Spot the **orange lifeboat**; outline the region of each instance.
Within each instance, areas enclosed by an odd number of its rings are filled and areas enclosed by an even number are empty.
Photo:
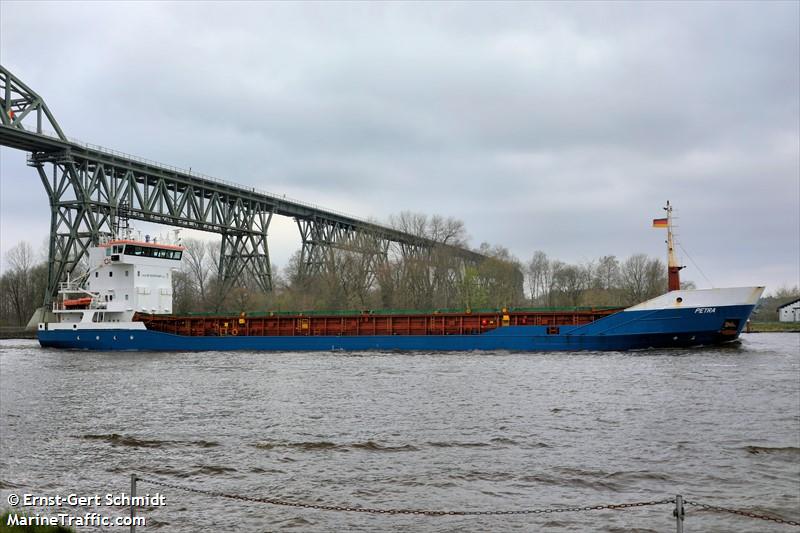
[[[87,308],[90,304],[93,298],[89,297],[82,297],[84,298],[71,299],[67,299],[63,301],[63,306],[67,309],[80,309]]]

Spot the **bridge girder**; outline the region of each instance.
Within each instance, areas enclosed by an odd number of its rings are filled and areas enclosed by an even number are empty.
[[[236,282],[254,283],[264,291],[272,290],[272,276],[267,239],[269,225],[274,214],[295,218],[301,233],[303,266],[311,274],[336,268],[334,252],[342,250],[359,253],[372,263],[367,267],[373,272],[386,259],[391,243],[419,253],[439,246],[466,261],[478,262],[485,257],[469,250],[445,245],[392,228],[312,205],[278,196],[110,150],[68,139],[41,97],[0,64],[0,145],[29,152],[28,164],[36,169],[49,197],[51,213],[47,304],[56,292],[59,282],[78,265],[90,245],[97,242],[103,234],[113,233],[118,216],[222,234],[222,241],[219,262],[224,288]]]
[[[387,259],[391,241],[369,231],[361,231],[353,226],[319,218],[301,219],[297,218],[296,222],[300,233],[302,246],[300,259],[301,275],[305,277],[311,276],[324,272],[334,271],[336,267],[336,251],[353,252],[363,255],[367,260],[364,266],[367,273],[374,277],[374,272],[378,265]]]
[[[272,277],[267,240],[268,230],[275,207],[260,200],[229,196],[219,191],[210,191],[202,187],[178,184],[167,177],[141,171],[124,164],[90,158],[66,151],[35,153],[28,156],[29,165],[36,168],[50,199],[51,218],[50,268],[48,278],[49,295],[54,294],[60,281],[77,266],[91,244],[96,244],[101,236],[114,233],[114,225],[119,216],[180,227],[220,233],[222,237],[220,268],[224,289],[239,281],[254,282],[262,291],[272,290]],[[52,165],[48,175],[48,163]]]
[[[44,134],[46,124],[60,140],[68,140],[42,98],[6,69],[0,66],[0,121],[2,125],[23,130],[31,127],[37,134]],[[33,117],[36,125],[31,124]]]

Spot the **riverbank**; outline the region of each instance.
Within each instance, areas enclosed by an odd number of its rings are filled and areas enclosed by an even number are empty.
[[[0,327],[0,339],[32,339],[36,338],[36,330],[27,330],[23,327]]]
[[[780,322],[776,321],[764,322],[759,322],[751,321],[747,330],[748,333],[763,333],[786,332],[800,332],[800,323],[796,322]]]

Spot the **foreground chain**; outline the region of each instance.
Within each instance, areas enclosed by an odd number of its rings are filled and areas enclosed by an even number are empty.
[[[733,509],[710,505],[686,500],[684,503],[688,505],[711,511],[723,512],[751,518],[759,519],[794,526],[800,526],[800,522],[755,513],[747,511]]]
[[[281,506],[329,511],[334,511],[397,515],[452,516],[520,515],[532,515],[588,511],[601,510],[609,510],[669,504],[675,504],[675,498],[653,501],[574,507],[543,509],[506,510],[484,511],[455,511],[412,509],[382,509],[358,507],[350,507],[314,504],[288,501],[272,498],[262,498],[231,494],[215,491],[210,491],[168,483],[147,478],[136,477],[138,481],[169,488],[212,496],[251,502],[264,503]]]

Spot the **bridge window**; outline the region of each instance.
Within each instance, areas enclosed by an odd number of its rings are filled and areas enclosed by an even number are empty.
[[[150,257],[162,259],[181,260],[182,252],[178,250],[171,250],[146,246],[132,245],[125,245],[125,254],[144,257]]]

